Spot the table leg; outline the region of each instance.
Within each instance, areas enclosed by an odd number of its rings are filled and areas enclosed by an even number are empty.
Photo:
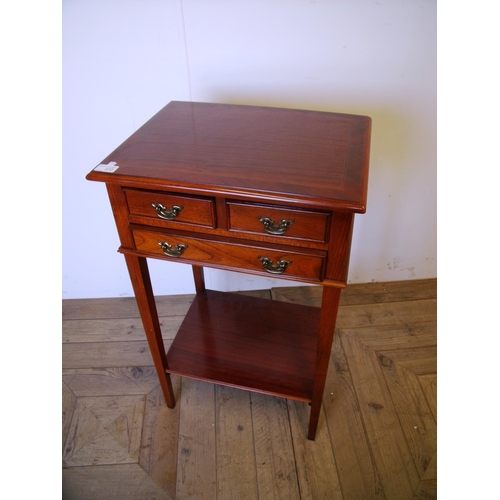
[[[150,278],[146,258],[125,254],[125,258],[145,332],[154,363],[165,399],[169,408],[175,408],[175,398],[171,382],[170,375],[165,372],[168,367],[165,350]]]
[[[197,293],[202,292],[205,290],[204,270],[202,266],[198,266],[194,265],[192,267],[195,284],[196,291]]]
[[[338,309],[341,291],[343,289],[334,287],[324,286],[323,291],[319,332],[317,352],[312,399],[311,403],[308,439],[315,440],[316,433],[328,368],[333,340]]]

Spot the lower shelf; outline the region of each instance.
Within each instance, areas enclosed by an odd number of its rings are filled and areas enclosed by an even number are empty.
[[[302,401],[311,402],[320,314],[319,308],[257,298],[236,294],[208,290],[197,294],[167,354],[168,373]]]

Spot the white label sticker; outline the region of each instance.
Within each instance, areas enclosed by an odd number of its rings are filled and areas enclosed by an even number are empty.
[[[112,173],[116,171],[119,167],[116,163],[117,162],[112,161],[107,164],[99,164],[96,168],[95,166],[94,171],[105,172]]]

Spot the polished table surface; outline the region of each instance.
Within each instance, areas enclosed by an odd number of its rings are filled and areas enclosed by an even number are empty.
[[[169,375],[174,374],[308,402],[311,406],[308,438],[315,438],[341,289],[346,287],[354,214],[366,211],[371,120],[365,116],[263,107],[173,101],[163,108],[88,174],[87,179],[106,184],[121,243],[156,369],[168,406],[176,405]],[[147,257],[192,264],[197,295],[168,353],[164,349],[147,264]],[[205,290],[203,266],[323,285],[323,301],[320,309]]]

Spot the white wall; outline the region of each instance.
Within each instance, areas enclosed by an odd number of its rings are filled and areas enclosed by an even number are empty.
[[[63,5],[63,298],[127,296],[133,294],[122,256],[115,251],[119,244],[104,185],[85,181],[85,174],[170,100],[179,100],[262,105],[364,114],[373,118],[371,163],[367,214],[356,216],[349,277],[350,282],[385,281],[436,277],[436,2],[431,0],[210,0],[64,0]],[[190,293],[194,291],[189,265],[149,261],[156,294]],[[290,286],[289,282],[211,270],[207,270],[207,285],[226,290]]]

